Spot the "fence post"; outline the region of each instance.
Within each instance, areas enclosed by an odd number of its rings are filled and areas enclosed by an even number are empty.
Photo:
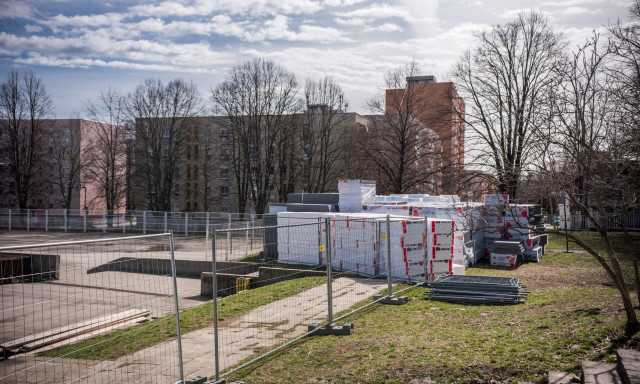
[[[9,215],[8,230],[11,231],[12,221],[12,210],[10,207],[9,211]]]
[[[184,383],[183,364],[183,359],[181,339],[180,316],[178,298],[178,293],[176,275],[175,255],[174,250],[174,245],[173,232],[170,235],[170,242],[171,262],[172,274],[173,288],[175,308],[176,319],[177,335],[178,349],[179,365],[179,369],[180,383]]]
[[[233,240],[231,237],[231,231],[227,231],[227,257],[224,261],[229,261],[229,253],[233,253]],[[227,225],[227,229],[231,229],[231,213],[227,212],[227,216],[229,219],[229,224]]]
[[[45,231],[48,232],[48,210],[49,209],[45,210]]]
[[[255,224],[254,219],[255,221],[255,215],[253,214],[251,214],[251,250],[253,251],[254,233]]]
[[[328,325],[330,328],[333,324],[332,296],[332,271],[331,258],[332,256],[331,237],[330,218],[325,218],[326,242],[326,249],[327,255],[326,259],[327,281],[327,290],[328,294],[327,298],[328,306]]]
[[[107,224],[106,211],[103,210],[102,214],[103,220],[103,233],[107,232],[106,231]]]
[[[164,212],[164,233],[168,232],[167,231],[167,212]]]
[[[27,209],[27,231],[31,230],[30,229],[30,209]]]
[[[216,234],[214,229],[212,236],[212,242],[211,240],[212,247],[212,280],[213,310],[214,332],[214,338],[215,378],[216,382],[220,380],[219,363],[219,344],[218,321],[217,298],[217,276],[216,243]]]
[[[322,266],[322,220],[319,216],[318,219],[318,265]]]
[[[245,254],[244,256],[248,255],[249,239],[249,222],[246,222],[246,226],[245,241]]]
[[[388,291],[386,296],[380,295],[374,295],[373,298],[374,301],[378,301],[383,304],[399,305],[408,304],[408,297],[404,296],[398,297],[394,297],[392,291],[392,276],[391,253],[391,236],[390,215],[386,215],[386,224],[387,256],[387,286]]]
[[[146,216],[147,211],[143,211],[143,234],[146,234],[147,231],[146,230],[147,225]]]
[[[209,225],[207,222],[207,224],[205,227],[205,261],[208,257],[208,251],[209,247],[208,245],[209,231]],[[207,221],[208,223],[208,220]]]
[[[87,233],[87,209],[83,209],[83,232]]]
[[[64,212],[64,231],[67,232],[68,228],[68,210],[69,209],[65,208],[63,214]]]
[[[126,208],[122,215],[122,229],[123,233],[126,233],[126,227],[125,229],[126,219]]]
[[[185,237],[188,236],[188,212],[185,212],[185,230],[184,228]]]

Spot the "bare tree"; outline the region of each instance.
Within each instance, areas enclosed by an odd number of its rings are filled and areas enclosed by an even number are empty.
[[[191,124],[195,124],[194,118],[201,110],[201,97],[195,85],[186,83],[180,79],[173,80],[165,85],[159,80],[148,79],[136,88],[127,98],[127,112],[130,120],[135,121],[134,131],[136,148],[134,153],[136,168],[137,183],[146,188],[147,209],[155,211],[172,211],[172,201],[175,177],[183,151],[183,145],[187,128]]]
[[[15,196],[20,208],[27,208],[29,199],[37,195],[42,184],[43,159],[41,155],[43,138],[48,131],[50,122],[43,120],[53,113],[53,105],[42,81],[33,71],[27,69],[22,76],[17,70],[11,70],[7,76],[7,80],[0,85],[0,131],[3,147],[2,151],[7,174],[4,178],[7,182],[7,189],[10,194]]]
[[[478,46],[472,51],[467,51],[455,65],[452,71],[452,78],[469,107],[462,117],[477,139],[481,148],[473,162],[495,173],[499,191],[516,199],[520,176],[533,157],[533,149],[537,148],[533,143],[536,129],[548,123],[549,107],[548,95],[558,82],[557,72],[553,70],[562,62],[565,43],[562,35],[554,30],[542,13],[531,11],[520,14],[517,19],[504,25],[498,25],[489,30],[477,33]]]
[[[301,149],[301,153],[299,157],[301,164],[302,182],[304,190],[311,193],[322,193],[336,189],[337,181],[343,172],[344,163],[340,161],[344,156],[350,144],[345,139],[345,128],[346,117],[344,113],[348,108],[348,103],[341,87],[331,77],[326,77],[317,81],[307,79],[304,90],[307,110],[302,114],[302,133],[299,137]]]
[[[560,192],[566,196],[571,206],[577,208],[596,230],[604,246],[604,252],[600,252],[573,234],[555,228],[552,232],[570,238],[596,259],[619,291],[627,318],[628,329],[634,331],[640,328],[620,260],[623,256],[613,248],[609,230],[626,230],[625,217],[631,206],[637,202],[637,191],[640,169],[627,161],[625,153],[618,144],[620,137],[620,122],[616,117],[619,113],[615,104],[611,102],[611,82],[606,67],[607,51],[601,52],[598,41],[598,36],[594,35],[587,43],[576,51],[564,66],[558,67],[564,79],[554,94],[554,114],[544,139],[545,151],[541,159],[539,172],[547,176],[552,192]]]
[[[446,166],[443,162],[441,138],[430,126],[441,116],[442,111],[434,110],[438,107],[432,103],[427,92],[420,86],[409,86],[406,79],[420,75],[420,67],[414,60],[385,74],[384,83],[387,92],[368,100],[367,106],[376,116],[372,116],[373,125],[368,133],[363,135],[364,140],[361,149],[376,168],[372,173],[376,174],[381,190],[393,193],[422,192],[428,191],[439,193],[442,169]]]
[[[53,125],[50,136],[52,140],[49,144],[50,148],[51,160],[56,171],[52,181],[58,188],[61,194],[64,207],[70,209],[74,190],[83,181],[82,177],[87,160],[88,152],[83,150],[83,142],[87,142],[83,134],[80,119],[56,121]]]
[[[97,198],[104,201],[108,214],[109,221],[108,225],[112,224],[113,211],[122,208],[126,191],[127,148],[126,131],[126,100],[118,91],[110,88],[106,91],[102,91],[96,99],[87,101],[85,105],[86,112],[91,120],[89,137],[88,141],[89,155],[85,174],[87,178],[98,186]]]
[[[255,58],[231,69],[225,80],[216,88],[212,90],[212,99],[217,109],[228,118],[231,141],[231,156],[235,181],[239,212],[244,214],[249,200],[257,213],[263,213],[279,181],[282,157],[281,152],[289,117],[285,115],[298,111],[298,104],[296,98],[298,85],[294,75],[272,61]],[[288,127],[286,136],[293,134]]]
[[[633,0],[629,10],[631,18],[630,22],[625,24],[618,23],[608,27],[612,37],[609,41],[610,59],[608,83],[612,84],[612,105],[616,106],[618,111],[616,115],[619,128],[618,134],[617,148],[622,155],[619,160],[629,172],[625,179],[636,194],[628,194],[627,210],[622,212],[623,221],[633,209],[637,212],[640,201],[640,142],[640,29],[638,25],[640,21],[640,0]],[[633,257],[636,292],[640,301],[640,254],[627,228],[621,228],[625,235],[630,253]]]

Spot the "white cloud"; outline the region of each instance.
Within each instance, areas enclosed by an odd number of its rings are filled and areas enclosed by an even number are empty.
[[[562,10],[561,13],[565,15],[577,15],[592,14],[596,14],[601,12],[601,10],[599,9],[590,9],[585,7],[577,6],[571,6],[573,7],[568,7]]]
[[[33,33],[42,31],[43,28],[42,27],[37,25],[28,24],[26,25],[25,26],[25,31],[29,33]]]
[[[54,32],[67,27],[93,27],[114,25],[122,21],[125,17],[125,15],[118,13],[107,13],[103,14],[89,15],[67,16],[60,14],[41,21],[42,24],[51,28]]]
[[[329,6],[333,7],[344,6],[350,6],[368,1],[369,0],[325,0],[323,4]]]
[[[395,24],[391,23],[384,23],[384,24],[366,28],[366,31],[372,31],[391,32],[399,32],[403,30],[401,27]]]
[[[299,25],[299,32],[295,32],[289,28],[289,18],[283,15],[278,15],[273,18],[263,23],[264,27],[249,31],[245,31],[242,35],[243,39],[249,42],[257,42],[278,40],[316,42],[328,44],[338,42],[346,42],[351,41],[345,37],[341,31],[334,28],[305,25]]]
[[[413,18],[406,8],[402,7],[393,6],[386,4],[374,4],[368,7],[357,9],[352,11],[336,12],[336,15],[346,18],[352,18],[383,19],[394,17],[398,17],[406,20],[410,20]]]
[[[367,24],[367,20],[363,18],[338,18],[334,21],[339,24],[347,26],[362,26]]]
[[[208,0],[199,0],[192,2],[168,1],[162,2],[156,5],[150,4],[138,5],[128,8],[133,15],[148,17],[195,16],[193,15],[205,16],[220,12],[232,14],[272,15],[279,14],[307,14],[319,11],[322,7],[318,1],[308,0],[218,0],[214,1]]]
[[[2,11],[0,14],[0,19],[5,18],[21,18],[30,19],[34,15],[34,11],[33,7],[29,4],[23,1],[7,1],[2,3]]]

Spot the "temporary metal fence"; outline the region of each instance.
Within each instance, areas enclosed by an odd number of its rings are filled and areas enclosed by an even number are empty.
[[[176,382],[182,379],[181,344],[173,238],[171,233],[116,238],[6,247],[0,248],[2,275],[0,279],[1,304],[0,343],[2,354],[0,361],[0,383],[139,382]],[[117,344],[125,350],[141,340],[143,333],[152,330],[153,318],[163,318],[178,336],[150,348],[145,348],[117,358],[102,354],[101,346]]]
[[[607,227],[610,230],[620,230],[623,226],[628,229],[640,229],[640,212],[630,212],[624,217],[619,215],[607,214],[605,218]],[[568,230],[590,230],[594,229],[594,225],[588,218],[579,212],[572,212],[567,214],[566,226]],[[544,217],[544,222],[549,225],[554,226],[554,225],[564,230],[565,226],[565,222],[564,217],[556,214],[546,214]],[[593,212],[592,217],[597,221],[599,221],[600,216],[598,212]]]
[[[236,223],[249,223],[253,226],[262,219],[262,215],[219,212],[164,212],[136,210],[132,211],[115,211],[71,209],[0,209],[0,229],[17,230],[23,230],[91,232],[132,233],[142,234],[153,233],[167,233],[171,231],[177,234],[190,235],[206,235],[208,227],[227,228]]]
[[[390,292],[395,284],[410,280],[406,259],[392,252],[393,230],[388,219],[334,219],[329,217],[317,218],[278,219],[277,225],[248,228],[241,226],[212,230],[212,269],[211,292],[216,292],[213,296],[214,320],[214,366],[216,380],[225,377],[305,337],[313,335],[349,335],[358,324],[345,323],[354,313],[377,303],[403,304],[407,300],[382,293],[385,288]],[[255,295],[267,299],[265,304],[236,316],[229,316],[238,295]],[[252,231],[255,237],[263,239],[264,253],[251,255],[248,243]],[[233,262],[226,261],[229,240],[233,243],[233,249],[248,255]],[[405,221],[424,224],[424,219],[410,220]],[[247,287],[257,291],[243,293]],[[192,337],[207,337],[204,333]]]

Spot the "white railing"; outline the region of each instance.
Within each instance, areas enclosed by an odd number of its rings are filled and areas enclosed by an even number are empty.
[[[249,223],[250,228],[258,224],[255,223],[262,220],[262,215],[221,212],[162,212],[137,210],[133,211],[111,211],[52,209],[6,209],[0,209],[0,229],[36,231],[54,231],[138,233],[142,234],[153,233],[165,233],[172,231],[177,234],[192,235],[206,235],[207,227],[212,225],[217,229],[230,228],[236,223]]]
[[[622,229],[622,223],[626,229],[640,229],[640,212],[631,212],[624,217],[612,214],[606,216],[607,228],[614,231]],[[589,230],[594,229],[593,223],[585,216],[579,212],[571,212],[567,217],[566,225],[568,230]],[[565,228],[565,223],[564,218],[558,215],[546,214],[544,220],[546,224],[555,225],[563,229]],[[598,221],[600,215],[595,211],[592,216]]]

